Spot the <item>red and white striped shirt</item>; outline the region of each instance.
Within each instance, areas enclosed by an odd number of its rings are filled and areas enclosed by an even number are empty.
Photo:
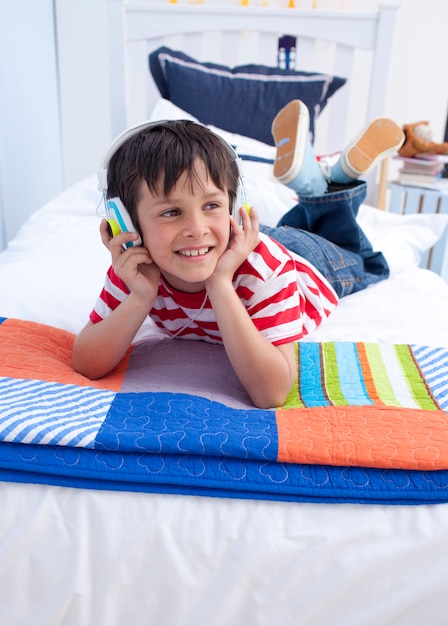
[[[260,242],[236,272],[233,279],[234,288],[260,333],[275,345],[297,341],[314,330],[328,316],[338,303],[338,297],[326,279],[305,259],[285,249],[282,245],[265,235],[260,233]],[[198,293],[186,293],[175,290],[161,276],[157,298],[149,315],[158,327],[170,335],[188,339],[202,340],[214,343],[223,343],[211,304],[205,290]],[[107,273],[104,287],[90,316],[91,322],[96,323],[106,318],[129,294],[127,286],[116,275],[111,266]]]

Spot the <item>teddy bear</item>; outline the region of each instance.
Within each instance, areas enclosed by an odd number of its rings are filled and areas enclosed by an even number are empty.
[[[401,148],[398,150],[398,154],[403,157],[414,157],[421,154],[432,154],[437,155],[444,154],[448,154],[448,142],[437,143],[432,141],[432,132],[427,121],[423,121],[412,124],[404,125],[403,130],[405,134],[405,141]]]

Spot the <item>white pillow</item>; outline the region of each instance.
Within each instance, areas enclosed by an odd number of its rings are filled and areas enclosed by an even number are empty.
[[[196,118],[180,108],[175,105],[170,101],[166,99],[160,98],[156,103],[151,113],[150,117],[148,121],[170,120],[187,119],[193,121],[198,122],[197,118]]]
[[[358,222],[375,249],[383,252],[389,264],[392,275],[419,265],[424,254],[441,238],[448,223],[448,214],[416,214],[402,215],[380,210],[362,204],[358,214]]]
[[[238,154],[256,158],[268,160],[272,162],[274,159],[276,150],[275,147],[249,137],[226,131],[213,125],[207,125],[208,128],[223,138],[234,147]],[[186,119],[200,123],[198,119],[194,117],[168,100],[160,98],[156,104],[151,114],[149,121]]]

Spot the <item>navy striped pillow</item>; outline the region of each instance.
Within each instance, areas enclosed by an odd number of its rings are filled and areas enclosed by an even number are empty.
[[[181,52],[165,47],[160,47],[149,55],[150,70],[162,97],[169,100],[195,117],[204,124],[217,126],[225,130],[247,136],[272,145],[271,124],[277,112],[291,100],[300,99],[307,105],[310,115],[310,138],[314,138],[315,120],[326,105],[330,97],[345,84],[346,79],[330,75],[282,69],[258,65],[239,66],[234,68],[212,63],[201,63]]]

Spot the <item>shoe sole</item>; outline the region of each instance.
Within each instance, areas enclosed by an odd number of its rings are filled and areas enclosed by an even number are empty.
[[[371,123],[368,127],[355,141],[353,146],[347,150],[341,163],[342,168],[347,175],[354,178],[364,174],[380,160],[394,153],[400,148],[404,141],[405,137],[401,128],[391,120],[387,118],[378,118]]]
[[[302,166],[304,158],[306,146],[306,137],[309,131],[309,114],[305,105],[300,100],[294,100],[287,104],[277,115],[274,119],[271,127],[271,131],[276,145],[276,157],[274,163],[273,171],[274,177],[284,184],[288,183],[295,179],[299,172]]]

